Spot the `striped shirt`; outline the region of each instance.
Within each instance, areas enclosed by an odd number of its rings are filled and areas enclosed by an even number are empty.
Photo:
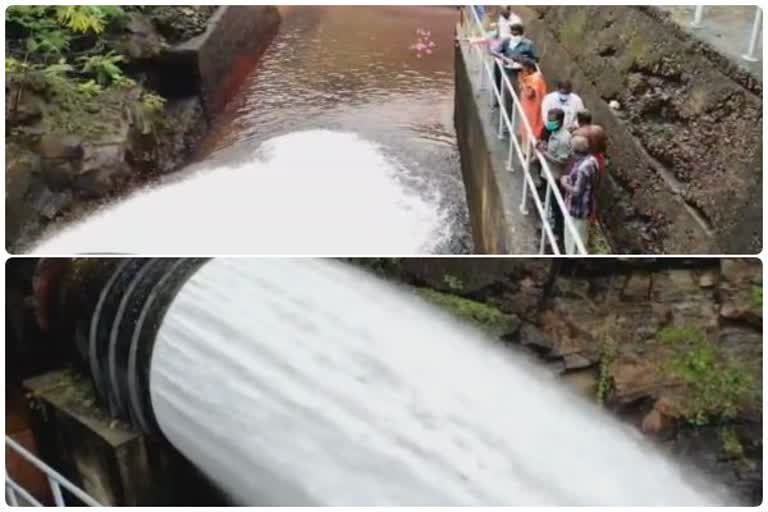
[[[573,192],[567,191],[565,199],[569,214],[573,217],[579,219],[585,219],[589,216],[591,202],[593,179],[597,171],[597,162],[594,156],[590,155],[577,160],[572,164],[568,176],[569,184],[576,190]]]

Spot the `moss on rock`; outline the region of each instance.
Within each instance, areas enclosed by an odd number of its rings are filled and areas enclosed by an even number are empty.
[[[415,289],[417,295],[429,302],[445,310],[458,318],[472,323],[490,335],[499,338],[513,334],[517,331],[520,325],[520,319],[515,315],[503,313],[498,309],[485,303],[472,300],[427,288],[419,288]]]

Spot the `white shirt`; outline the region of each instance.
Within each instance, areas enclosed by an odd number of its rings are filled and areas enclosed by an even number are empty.
[[[522,20],[517,14],[511,13],[508,20],[503,17],[504,16],[499,15],[497,22],[498,35],[500,39],[503,39],[511,36],[511,32],[510,27],[516,24],[522,24]]]
[[[565,114],[564,125],[566,129],[576,128],[576,116],[577,112],[584,109],[584,105],[580,97],[574,93],[570,93],[565,102],[561,101],[559,90],[546,95],[543,100],[542,105],[542,114],[544,119],[547,119],[547,115],[550,110],[555,108],[559,108],[563,110]]]

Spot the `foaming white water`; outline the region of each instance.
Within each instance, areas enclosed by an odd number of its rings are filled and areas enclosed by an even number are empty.
[[[338,262],[301,259],[222,259],[209,262],[185,284],[171,305],[160,328],[151,362],[151,402],[164,435],[242,505],[715,505],[717,501],[694,488],[688,479],[695,471],[678,467],[656,452],[652,446],[596,408],[560,388],[554,380],[532,370],[493,343],[408,294]]]
[[[204,254],[214,252],[222,254],[415,254],[433,251],[441,236],[443,222],[438,207],[438,198],[428,202],[398,180],[403,171],[394,160],[385,156],[380,147],[353,134],[314,130],[288,134],[266,141],[250,159],[233,165],[200,171],[182,181],[138,192],[124,200],[94,213],[82,221],[53,234],[32,250],[43,254],[104,253]]]

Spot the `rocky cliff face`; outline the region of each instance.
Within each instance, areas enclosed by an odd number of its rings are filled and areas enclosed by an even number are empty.
[[[551,84],[558,79],[570,78],[599,123],[607,127],[610,143],[608,152],[610,180],[601,192],[602,217],[614,245],[623,252],[682,254],[701,253],[758,253],[762,245],[762,84],[668,20],[664,14],[653,8],[618,6],[549,6],[524,9],[528,31],[542,51],[542,69]],[[617,111],[608,107],[610,100],[621,104]]]
[[[379,270],[409,284],[443,293],[437,303],[481,323],[491,321],[504,332],[499,335],[505,342],[529,352],[561,376],[564,382],[657,440],[668,451],[693,463],[714,477],[727,483],[744,503],[757,504],[762,501],[762,270],[759,260],[610,260],[588,261],[541,259],[404,259],[377,263]],[[475,308],[445,299],[451,294],[477,303]],[[497,313],[490,314],[482,308],[490,308]]]

